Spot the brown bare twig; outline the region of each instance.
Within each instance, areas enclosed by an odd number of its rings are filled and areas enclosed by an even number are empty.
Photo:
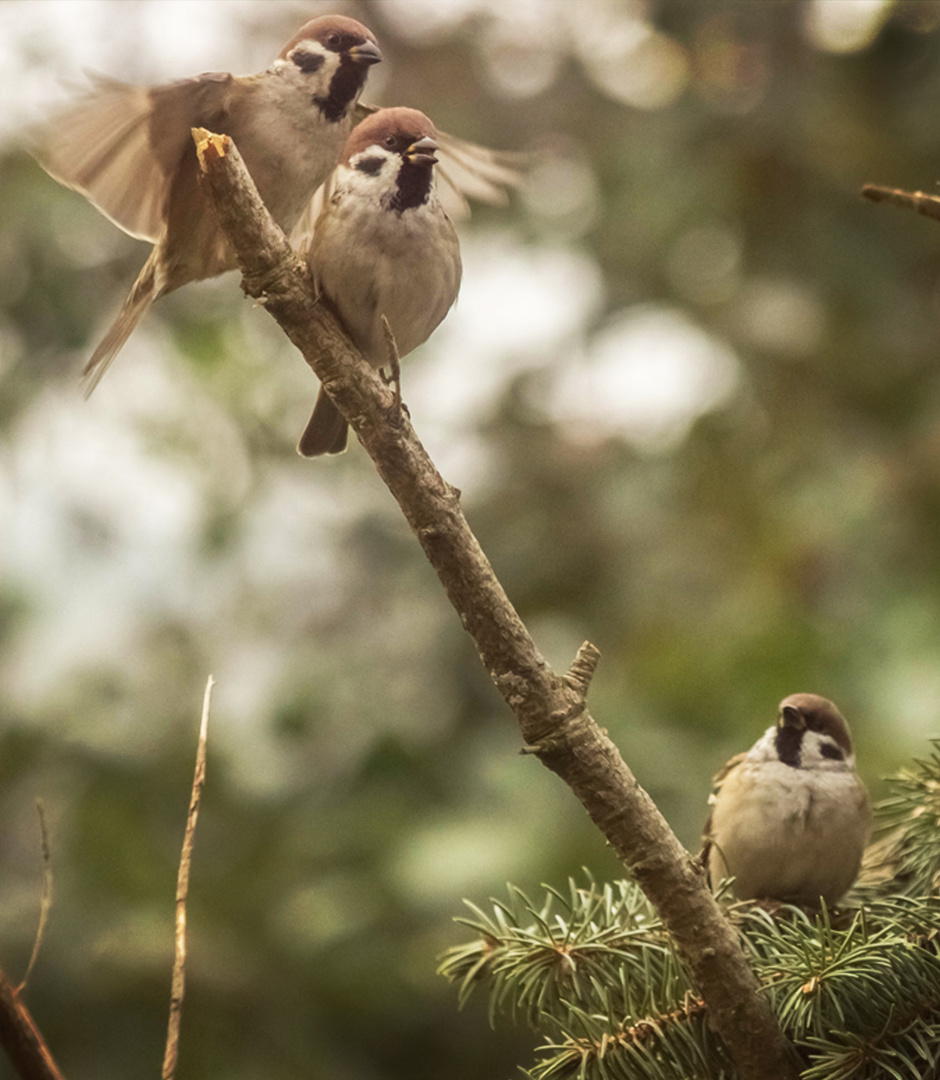
[[[21,1080],[64,1080],[41,1034],[25,1004],[20,1000],[19,991],[8,982],[0,970],[0,1042]]]
[[[41,1033],[21,998],[39,953],[52,904],[52,876],[50,851],[43,804],[37,798],[36,807],[39,821],[42,864],[42,885],[39,921],[32,951],[26,970],[18,986],[14,987],[0,971],[0,1042],[22,1080],[64,1080]]]
[[[197,750],[195,769],[178,873],[175,916],[175,948],[171,987],[171,997],[168,1029],[162,1073],[162,1080],[172,1080],[177,1063],[181,1022],[181,1013],[185,987],[186,941],[186,907],[195,834],[202,788],[205,780],[207,733],[211,696],[214,680],[210,674],[205,690]]]
[[[558,677],[543,659],[492,570],[459,505],[459,492],[441,478],[391,391],[353,347],[324,305],[315,304],[309,274],[265,209],[231,139],[194,128],[203,182],[243,272],[243,289],[266,306],[315,371],[376,465],[435,569],[491,677],[517,718],[527,748],[569,785],[647,895],[673,937],[706,1002],[710,1019],[745,1080],[795,1080],[797,1073],[792,1047],[782,1034],[770,1006],[744,956],[736,934],[705,885],[702,869],[682,846],[586,707],[586,694],[599,653],[585,642],[567,675]]]
[[[886,203],[906,209],[911,209],[922,215],[940,221],[940,196],[927,194],[919,191],[911,192],[877,185],[867,184],[861,190],[862,197],[870,201],[878,203]]]

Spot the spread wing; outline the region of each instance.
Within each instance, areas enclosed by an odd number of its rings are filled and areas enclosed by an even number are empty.
[[[92,91],[58,113],[33,133],[31,151],[45,170],[57,181],[82,194],[106,216],[128,234],[156,244],[162,234],[164,209],[175,168],[183,154],[192,151],[190,128],[200,125],[218,130],[225,125],[233,77],[226,73],[210,73],[153,88],[139,87],[94,75]]]
[[[533,155],[493,150],[438,131],[435,137],[439,147],[437,168],[438,192],[446,213],[457,221],[470,216],[469,199],[494,205],[505,205],[508,201],[508,189],[519,187],[532,163]],[[290,239],[295,248],[302,250],[309,245],[319,213],[332,194],[332,175],[311,199],[293,230]],[[377,107],[359,103],[356,108],[356,123],[377,111]]]
[[[728,777],[746,758],[746,753],[742,752],[729,759],[725,764],[715,775],[712,780],[712,788],[708,802],[709,806],[713,806],[717,798],[722,785]],[[696,858],[707,871],[712,844],[711,828],[712,822],[712,815],[710,811],[703,829],[702,845]]]
[[[531,164],[531,155],[497,151],[459,139],[444,132],[437,132],[437,141],[440,147],[438,168],[439,192],[446,211],[453,218],[466,218],[470,213],[468,198],[496,206],[508,203],[507,189],[520,186],[524,178],[525,171]]]

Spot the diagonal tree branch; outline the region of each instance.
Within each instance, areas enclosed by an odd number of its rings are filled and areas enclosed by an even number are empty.
[[[566,676],[558,676],[544,660],[502,588],[460,509],[459,492],[441,478],[392,392],[352,346],[328,308],[315,300],[307,270],[267,213],[231,139],[194,128],[203,181],[242,270],[244,291],[264,304],[313,369],[357,435],[402,510],[471,637],[490,676],[517,718],[527,749],[568,784],[656,908],[702,992],[713,1025],[746,1080],[795,1080],[798,1072],[791,1046],[783,1035],[731,928],[706,886],[701,868],[683,847],[586,707],[586,695],[599,653],[585,642]]]

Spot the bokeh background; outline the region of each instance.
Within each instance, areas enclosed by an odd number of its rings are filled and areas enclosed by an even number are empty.
[[[204,683],[218,678],[189,912],[190,961],[179,1076],[235,1080],[505,1077],[527,1061],[532,1037],[502,1022],[490,1033],[482,999],[458,1015],[455,991],[434,974],[436,955],[465,936],[452,922],[464,896],[482,902],[512,881],[534,893],[588,867],[603,880],[619,867],[566,788],[518,750],[520,737],[420,551],[358,445],[339,460],[304,462],[293,451],[316,391],[314,378],[268,317],[242,297],[234,274],[160,301],[89,402],[81,401],[77,375],[148,252],[46,176],[22,150],[22,132],[99,71],[133,82],[158,82],[207,70],[259,71],[307,17],[342,9],[376,31],[387,61],[371,73],[368,101],[421,107],[445,130],[495,147],[538,151],[538,163],[507,209],[483,209],[461,227],[466,277],[457,309],[405,368],[404,393],[420,436],[463,498],[470,521],[546,657],[563,669],[586,637],[603,651],[590,703],[685,843],[696,845],[711,773],[769,725],[784,694],[807,689],[833,697],[853,723],[862,772],[873,788],[940,729],[940,227],[858,198],[865,181],[932,190],[940,173],[940,4],[931,0],[698,0],[376,0],[358,3],[4,0],[0,20],[0,965],[14,978],[28,959],[39,906],[40,855],[33,800],[44,799],[52,833],[56,904],[27,999],[70,1080],[158,1074],[166,1023],[175,879]]]

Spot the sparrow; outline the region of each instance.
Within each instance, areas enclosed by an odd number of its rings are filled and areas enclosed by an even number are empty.
[[[155,244],[117,317],[83,370],[87,397],[150,305],[158,298],[190,282],[217,275],[236,266],[234,256],[199,185],[191,129],[197,125],[233,137],[267,207],[281,228],[290,232],[317,188],[330,173],[355,122],[355,107],[371,66],[383,59],[372,32],[352,18],[328,14],[305,23],[287,43],[269,69],[242,78],[226,73],[209,73],[151,88],[133,86],[98,77],[92,91],[43,127],[32,151],[42,166],[55,180],[81,193],[126,233]]]
[[[848,725],[834,703],[814,694],[796,693],[781,701],[777,720],[747,753],[735,755],[715,777],[701,856],[712,888],[716,888],[723,878],[734,876],[734,892],[739,899],[767,899],[818,907],[821,898],[831,907],[844,895],[857,876],[871,823],[867,792],[857,774]]]
[[[428,117],[415,109],[399,107],[379,110],[358,125],[350,135],[305,255],[318,296],[333,308],[359,352],[377,369],[390,359],[381,316],[387,317],[400,356],[405,356],[428,338],[456,300],[462,272],[457,232],[438,195],[435,174],[439,147],[437,132]],[[342,452],[347,446],[348,425],[322,386],[311,418],[299,442],[298,451],[308,457]]]
[[[186,284],[235,268],[235,259],[199,186],[191,129],[196,126],[233,137],[269,211],[297,248],[307,243],[323,203],[321,187],[335,168],[353,126],[376,109],[359,101],[370,67],[383,59],[374,36],[364,25],[348,17],[327,14],[303,24],[267,70],[244,77],[223,73],[209,73],[151,88],[130,85],[97,76],[91,91],[34,132],[31,152],[55,180],[79,192],[125,232],[155,245],[117,316],[84,368],[84,391],[87,398],[154,300]],[[441,177],[453,212],[467,213],[466,195],[490,203],[506,202],[506,187],[519,184],[528,156],[493,151],[441,133],[439,138],[447,166]]]

